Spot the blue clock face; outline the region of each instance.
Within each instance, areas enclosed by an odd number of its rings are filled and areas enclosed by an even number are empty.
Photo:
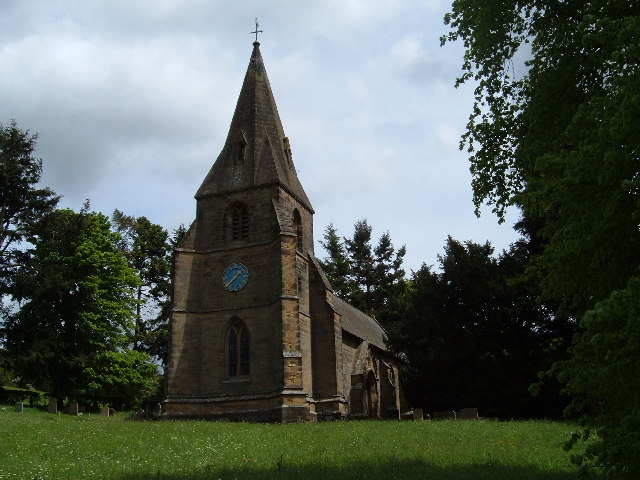
[[[238,291],[246,285],[249,275],[248,269],[243,265],[239,263],[233,263],[226,268],[222,275],[222,283],[226,289],[232,292]]]

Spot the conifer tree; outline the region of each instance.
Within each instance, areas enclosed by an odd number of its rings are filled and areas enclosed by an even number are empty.
[[[21,242],[26,240],[35,224],[41,217],[54,209],[59,199],[50,189],[38,187],[42,172],[42,160],[34,157],[37,135],[19,128],[13,119],[7,126],[0,124],[0,295],[4,296],[8,294],[17,270],[25,258],[24,249],[20,247]]]
[[[387,231],[381,236],[374,248],[372,244],[372,228],[365,219],[354,223],[354,234],[349,238],[341,239],[332,224],[327,227],[322,244],[329,255],[321,264],[335,292],[355,307],[375,317],[384,324],[388,324],[397,313],[397,303],[404,287],[404,272],[402,264],[406,250],[404,246],[396,250],[392,243],[390,235]]]

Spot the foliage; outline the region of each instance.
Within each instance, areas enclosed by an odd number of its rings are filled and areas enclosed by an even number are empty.
[[[580,478],[577,469],[571,466],[558,444],[573,429],[570,425],[546,422],[374,422],[370,421],[280,425],[216,422],[125,422],[122,415],[107,418],[96,415],[76,417],[41,414],[0,412],[4,440],[0,445],[0,474],[9,474],[16,479],[51,478],[186,479],[254,479],[273,478],[414,479],[453,480],[470,479],[567,480]]]
[[[31,389],[6,386],[0,386],[0,404],[7,404],[12,405],[18,402],[28,402],[30,406],[42,405],[45,401],[46,392]]]
[[[137,273],[141,281],[135,292],[135,327],[133,337],[133,347],[159,357],[164,361],[166,357],[167,325],[168,319],[166,315],[167,305],[170,301],[171,290],[170,267],[170,257],[172,250],[168,232],[159,225],[151,223],[145,216],[136,218],[127,215],[116,209],[112,216],[113,224],[121,236],[120,249],[125,253],[130,265]]]
[[[158,384],[157,366],[153,364],[148,354],[134,350],[121,350],[119,351],[104,351],[96,353],[90,360],[89,364],[84,371],[84,381],[87,386],[87,392],[90,397],[103,402],[107,401],[119,408],[123,405],[127,408],[139,408],[145,400],[155,394]]]
[[[29,233],[35,222],[57,205],[58,198],[49,188],[36,188],[42,174],[42,161],[33,156],[36,146],[37,135],[19,129],[15,121],[11,121],[7,126],[0,125],[0,294],[7,294],[18,266],[23,259],[23,253],[20,248],[20,244]]]
[[[555,2],[523,1],[455,0],[445,20],[453,29],[443,41],[462,39],[466,49],[460,83],[473,79],[477,82],[476,101],[461,145],[469,150],[476,208],[487,201],[501,218],[508,204],[519,205],[528,221],[539,226],[536,235],[544,241],[540,254],[532,261],[529,274],[541,280],[542,298],[558,304],[557,316],[578,319],[584,329],[573,351],[574,358],[555,369],[568,384],[569,392],[583,396],[584,406],[599,405],[589,423],[606,431],[593,459],[613,471],[640,470],[639,456],[619,455],[618,445],[624,444],[637,428],[623,413],[610,418],[604,412],[634,411],[631,397],[624,396],[617,402],[580,373],[583,367],[599,378],[616,365],[616,354],[602,355],[600,363],[592,368],[582,365],[580,354],[589,343],[598,344],[605,338],[617,338],[627,325],[636,322],[630,308],[615,310],[609,300],[620,297],[640,268],[640,201],[640,139],[636,122],[640,114],[640,12],[633,1],[607,0]],[[609,388],[625,390],[621,377],[612,376]],[[515,72],[519,56],[529,57],[524,72]],[[626,321],[604,321],[605,316],[626,316]],[[596,334],[593,324],[601,325]]]
[[[428,411],[449,410],[472,406],[478,407],[482,415],[506,418],[556,417],[561,414],[563,404],[554,389],[543,389],[537,399],[528,394],[529,386],[537,380],[538,372],[551,366],[558,352],[556,345],[565,343],[570,339],[561,337],[567,333],[556,330],[549,311],[535,302],[536,290],[526,283],[512,281],[522,274],[526,261],[525,242],[517,243],[497,258],[493,256],[493,249],[488,242],[483,245],[470,242],[461,243],[449,237],[445,246],[445,254],[439,257],[441,272],[435,272],[425,265],[413,273],[405,300],[406,312],[390,330],[391,347],[408,357],[406,387],[409,397],[414,404]]]
[[[404,246],[396,250],[388,232],[383,233],[375,247],[371,244],[372,228],[365,219],[354,223],[354,232],[351,238],[340,239],[332,223],[326,228],[322,244],[329,256],[321,262],[324,270],[336,294],[361,310],[376,317],[385,324],[398,315],[397,300],[405,286],[404,281],[405,272],[401,267],[406,250]]]
[[[132,324],[132,292],[139,280],[117,247],[119,235],[111,231],[108,219],[102,214],[90,212],[85,209],[78,213],[68,210],[55,210],[41,219],[30,241],[34,244],[29,261],[17,277],[13,295],[20,303],[20,309],[6,321],[3,331],[12,369],[25,382],[29,382],[49,392],[57,398],[77,396],[86,388],[83,378],[83,372],[97,352],[117,351],[127,345]]]
[[[324,233],[322,245],[328,254],[328,258],[321,262],[325,274],[329,280],[332,287],[335,293],[342,298],[350,298],[354,293],[354,287],[353,282],[350,278],[352,273],[350,261],[344,244],[344,240],[340,238],[334,226],[331,222],[326,228]]]
[[[577,457],[582,464],[603,466],[616,475],[627,474],[637,479],[640,474],[638,460],[640,456],[640,351],[640,278],[636,277],[631,279],[625,289],[613,292],[609,298],[599,303],[586,314],[582,322],[584,330],[578,337],[572,349],[573,360],[557,366],[560,376],[570,391],[583,394],[575,402],[587,401],[585,406],[577,405],[579,412],[586,409],[594,418],[593,423],[600,439],[589,446],[584,454]]]

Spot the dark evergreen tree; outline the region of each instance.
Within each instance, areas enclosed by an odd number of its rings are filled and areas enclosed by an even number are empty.
[[[320,242],[329,256],[321,262],[325,274],[329,280],[334,291],[339,297],[346,299],[351,297],[355,288],[352,278],[351,265],[345,247],[343,239],[339,237],[338,233],[331,222],[326,228],[323,236],[324,240]]]
[[[458,409],[464,407],[478,407],[483,415],[511,418],[560,416],[562,408],[557,389],[545,388],[536,399],[529,394],[529,386],[538,381],[538,373],[549,367],[554,360],[550,349],[557,340],[557,332],[547,331],[550,312],[535,302],[537,290],[528,284],[511,280],[521,278],[526,262],[517,244],[496,259],[490,244],[461,243],[449,237],[443,256],[439,257],[442,272],[435,272],[425,265],[413,274],[406,296],[406,310],[398,323],[390,330],[392,347],[408,359],[406,383],[408,393],[415,405],[430,411]]]
[[[159,304],[159,311],[153,329],[150,333],[149,339],[150,353],[160,359],[165,366],[168,357],[168,353],[169,333],[168,329],[172,306],[172,298],[170,290],[171,286],[169,286],[169,294]],[[175,248],[185,235],[187,231],[183,224],[173,231],[169,241],[169,249],[167,257],[170,267],[173,263],[173,252]]]
[[[28,235],[36,222],[57,206],[58,198],[49,188],[37,188],[42,172],[42,161],[34,156],[36,145],[37,135],[19,128],[14,120],[7,125],[0,124],[0,295],[4,296],[8,294],[17,270],[24,261],[25,254],[21,245]]]
[[[127,215],[116,209],[112,216],[112,220],[121,237],[120,247],[141,280],[135,292],[135,326],[133,334],[133,348],[156,355],[160,354],[165,346],[157,344],[164,341],[164,335],[158,335],[158,331],[166,328],[162,305],[170,299],[170,262],[171,246],[167,231],[160,226],[151,222],[145,217],[136,218]]]
[[[401,266],[406,250],[404,246],[397,250],[393,246],[389,232],[385,232],[380,238],[374,248],[372,244],[372,228],[365,219],[354,223],[354,232],[351,238],[340,239],[332,224],[326,230],[323,245],[330,256],[321,263],[336,293],[357,308],[375,317],[384,325],[388,325],[398,314],[398,302],[405,285],[404,280],[405,273]]]

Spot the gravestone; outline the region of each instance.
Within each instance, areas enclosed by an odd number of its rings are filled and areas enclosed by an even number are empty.
[[[100,413],[101,415],[109,417],[110,415],[110,408],[108,407],[101,407],[100,409]]]
[[[478,419],[478,412],[477,408],[462,408],[458,413],[457,418],[460,419]]]
[[[413,411],[409,411],[402,413],[401,418],[403,420],[413,420]]]
[[[75,415],[76,417],[79,413],[79,407],[77,402],[73,402],[69,404],[68,409],[68,413],[71,415]]]
[[[159,403],[158,402],[155,406],[155,407],[153,412],[154,416],[161,416],[162,414],[162,405]]]
[[[47,409],[48,413],[56,414],[57,412],[57,399],[55,398],[50,398],[49,400],[48,407]]]
[[[434,412],[434,420],[444,420],[451,419],[455,420],[456,418],[456,412],[454,411],[441,411],[439,412]]]
[[[15,411],[18,413],[23,413],[23,402],[16,402],[15,405]]]
[[[116,412],[114,408],[109,408],[109,416],[113,416],[117,413]]]
[[[423,410],[418,408],[414,408],[413,411],[413,420],[416,421],[421,421],[424,419],[423,416]]]

